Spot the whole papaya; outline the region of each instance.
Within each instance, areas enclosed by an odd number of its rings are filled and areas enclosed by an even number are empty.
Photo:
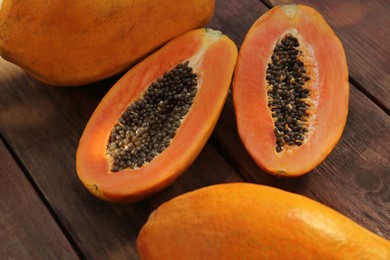
[[[82,85],[100,80],[122,72],[175,36],[195,28],[202,27],[206,24],[213,14],[214,8],[214,0],[150,0],[146,1],[130,0],[121,0],[113,1],[97,0],[93,1],[85,0],[72,1],[64,0],[26,0],[22,1],[10,0],[3,0],[0,12],[0,55],[5,59],[19,66],[37,79],[46,83],[54,85]]]
[[[141,259],[318,259],[390,259],[390,242],[360,226],[351,220],[337,212],[317,202],[303,196],[266,186],[246,183],[234,183],[210,186],[177,197],[162,205],[152,213],[147,222],[141,230],[137,240],[138,249]]]

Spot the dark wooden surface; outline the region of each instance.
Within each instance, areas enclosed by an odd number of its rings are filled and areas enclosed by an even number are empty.
[[[208,143],[191,167],[173,185],[143,201],[128,205],[114,205],[98,200],[87,192],[78,180],[75,169],[75,154],[80,136],[92,112],[109,88],[114,84],[118,77],[86,86],[73,88],[57,88],[43,84],[31,78],[20,69],[6,61],[0,60],[0,174],[1,178],[0,217],[0,255],[6,259],[138,259],[135,242],[138,233],[151,211],[164,202],[182,193],[213,184],[242,181],[265,184],[302,194],[330,206],[370,230],[390,240],[390,130],[390,93],[390,71],[388,63],[390,59],[390,4],[388,0],[378,1],[345,0],[341,1],[294,1],[216,0],[216,13],[208,26],[223,31],[240,47],[247,31],[253,22],[273,5],[285,3],[305,3],[314,7],[321,12],[343,42],[347,55],[350,73],[351,90],[348,122],[340,142],[326,160],[309,174],[295,179],[281,179],[266,174],[255,165],[238,139],[231,98],[229,97],[214,132]]]

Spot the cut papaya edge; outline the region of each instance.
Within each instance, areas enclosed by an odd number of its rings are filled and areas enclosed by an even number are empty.
[[[203,28],[190,31],[175,38],[131,69],[109,90],[93,113],[82,134],[76,156],[76,165],[78,177],[87,189],[98,198],[111,202],[122,203],[128,203],[141,200],[165,188],[176,180],[194,161],[206,143],[213,130],[221,112],[228,93],[237,56],[237,47],[228,37],[221,32],[208,28]],[[128,106],[135,101],[145,92],[148,87],[165,73],[171,70],[177,65],[187,61],[198,76],[198,90],[190,110],[183,120],[169,146],[150,162],[145,164],[141,168],[127,169],[116,172],[110,170],[110,160],[106,154],[106,148],[111,130]]]

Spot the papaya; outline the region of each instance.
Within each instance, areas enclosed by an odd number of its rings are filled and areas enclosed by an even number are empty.
[[[3,0],[0,12],[0,55],[5,59],[19,66],[32,76],[41,81],[52,85],[67,86],[74,86],[83,85],[103,79],[125,71],[155,50],[174,37],[190,30],[203,27],[213,15],[214,9],[214,0],[183,0],[179,1],[169,0],[151,0],[147,1],[127,0],[108,1],[102,0],[89,1],[85,0],[72,1],[62,0],[51,1],[35,0],[18,1],[14,0]]]
[[[251,26],[244,39],[235,70],[232,90],[234,108],[238,132],[244,146],[257,165],[266,172],[277,176],[292,177],[300,176],[309,172],[321,163],[335,147],[340,139],[347,120],[349,96],[348,69],[344,49],[340,40],[321,15],[313,8],[303,5],[286,5],[275,7],[267,11]]]
[[[76,155],[76,165],[78,176],[87,189],[97,197],[110,202],[131,203],[147,197],[169,185],[187,169],[198,155],[209,137],[219,117],[228,93],[238,52],[236,44],[219,31],[203,28],[190,31],[174,38],[164,46],[128,71],[105,95],[93,113],[86,126],[80,140]]]
[[[137,247],[140,258],[145,260],[154,259],[308,259],[390,259],[390,242],[359,225],[340,213],[320,203],[306,197],[268,186],[246,183],[230,183],[213,185],[183,194],[161,205],[151,213],[147,221],[140,231],[137,238]]]

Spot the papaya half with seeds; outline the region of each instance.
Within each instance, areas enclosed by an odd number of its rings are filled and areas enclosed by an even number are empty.
[[[183,0],[179,1],[169,0],[150,0],[146,1],[124,0],[109,1],[101,0],[90,1],[86,0],[71,1],[63,0],[53,1],[31,0],[18,1],[12,0],[3,0],[0,12],[0,55],[5,59],[19,66],[37,79],[46,83],[65,86],[82,85],[100,80],[117,74],[127,69],[172,38],[190,30],[203,27],[213,15],[214,7],[214,0]]]
[[[324,160],[333,149],[341,137],[347,119],[349,96],[348,70],[345,53],[342,44],[334,32],[319,13],[311,7],[300,5],[276,6],[265,13],[252,25],[243,42],[235,70],[233,84],[233,100],[239,135],[248,152],[257,164],[265,171],[278,176],[295,177],[309,172]]]
[[[228,93],[238,52],[235,44],[221,32],[210,29],[197,29],[176,37],[159,50],[138,64],[125,74],[107,93],[92,115],[84,130],[77,149],[76,162],[78,176],[87,189],[99,198],[112,202],[125,203],[137,201],[163,189],[170,184],[188,168],[200,152],[210,135],[219,117]]]
[[[158,259],[307,259],[390,259],[390,242],[364,228],[343,215],[324,205],[303,196],[267,186],[245,183],[231,183],[229,184],[219,184],[199,189],[179,196],[163,204],[151,213],[146,223],[142,228],[137,239],[137,248],[141,259],[147,260]]]

